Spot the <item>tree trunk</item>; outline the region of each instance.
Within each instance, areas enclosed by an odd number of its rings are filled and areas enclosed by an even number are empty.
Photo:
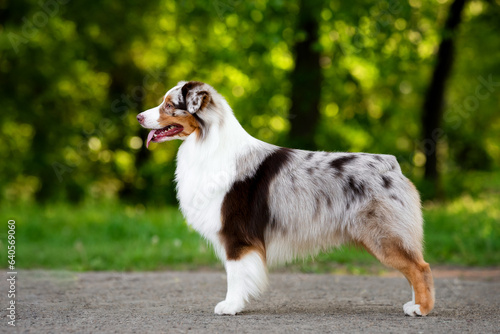
[[[437,154],[436,150],[438,142],[443,133],[441,126],[441,121],[443,114],[445,86],[448,78],[450,74],[454,57],[454,39],[459,25],[461,21],[461,16],[466,0],[455,0],[450,7],[448,17],[444,29],[442,40],[438,50],[436,63],[430,84],[425,99],[423,106],[422,124],[423,140],[423,146],[426,157],[425,170],[425,178],[434,185],[434,189],[439,189],[439,175],[437,167]]]
[[[301,0],[296,31],[301,31],[305,33],[305,39],[296,43],[294,48],[295,60],[295,68],[291,74],[291,80],[292,86],[291,95],[292,103],[289,115],[291,125],[291,129],[289,135],[289,142],[293,147],[313,150],[317,148],[314,139],[315,132],[319,118],[319,106],[321,91],[321,85],[322,77],[320,63],[320,53],[318,48],[314,49],[318,42],[318,14],[321,9],[321,2],[315,1]]]

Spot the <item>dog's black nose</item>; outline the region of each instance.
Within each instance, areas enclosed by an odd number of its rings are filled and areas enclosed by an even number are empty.
[[[142,114],[138,114],[137,117],[138,122],[142,124],[142,123],[144,120],[144,116]]]

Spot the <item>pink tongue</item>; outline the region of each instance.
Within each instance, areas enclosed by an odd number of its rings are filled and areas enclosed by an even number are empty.
[[[146,145],[148,149],[149,145],[149,144],[152,139],[154,134],[155,134],[156,130],[151,130],[148,135],[147,140],[147,142]]]

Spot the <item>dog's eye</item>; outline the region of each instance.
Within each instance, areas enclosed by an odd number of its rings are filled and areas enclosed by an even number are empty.
[[[173,106],[171,103],[167,103],[166,106],[166,107],[170,109],[174,107]]]

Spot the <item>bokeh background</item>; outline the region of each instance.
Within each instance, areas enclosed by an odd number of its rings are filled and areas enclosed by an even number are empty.
[[[405,174],[414,181],[422,194],[426,224],[426,258],[434,264],[498,266],[500,255],[500,0],[386,0],[382,1],[234,0],[152,0],[141,2],[129,0],[78,1],[62,0],[0,0],[0,90],[1,112],[0,139],[0,210],[4,221],[0,229],[0,266],[6,266],[6,239],[7,219],[16,219],[19,268],[54,268],[78,270],[127,270],[212,267],[218,265],[209,246],[188,228],[177,208],[174,183],[175,155],[180,142],[144,145],[147,133],[134,119],[137,113],[157,105],[165,92],[180,80],[206,81],[226,97],[243,126],[256,138],[280,145],[307,149],[395,154]],[[346,270],[360,273],[376,265],[370,255],[356,249],[346,248],[292,265],[304,271]]]

